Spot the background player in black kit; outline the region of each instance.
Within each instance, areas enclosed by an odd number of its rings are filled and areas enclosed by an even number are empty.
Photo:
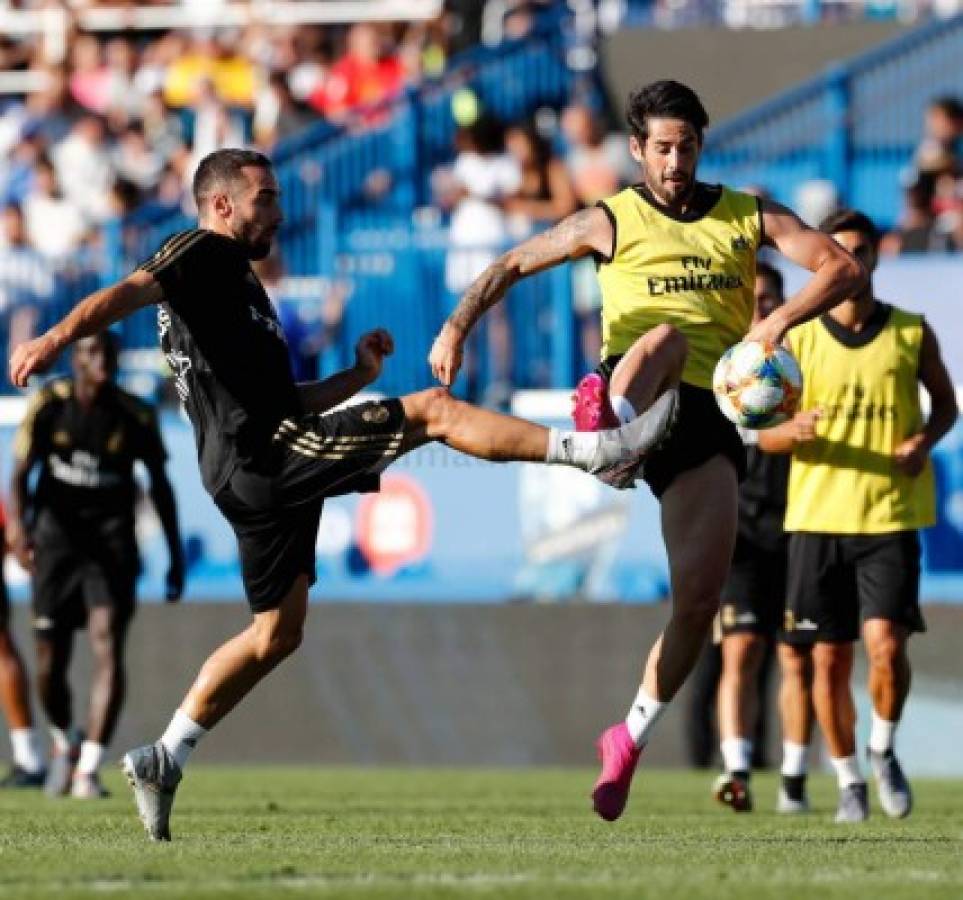
[[[789,468],[786,459],[760,451],[757,431],[741,430],[746,449],[747,477],[740,486],[738,532],[732,563],[721,597],[719,628],[721,635],[721,669],[718,693],[718,718],[720,745],[725,771],[716,784],[714,794],[719,801],[740,812],[753,809],[749,783],[754,753],[754,737],[758,738],[757,720],[760,713],[760,693],[766,679],[760,677],[764,666],[771,667],[773,644],[782,619],[786,588],[787,539],[783,529]],[[783,278],[779,270],[761,261],[756,268],[754,322],[761,321],[784,302]]]
[[[66,345],[150,304],[157,304],[161,343],[195,432],[203,483],[237,535],[244,584],[254,618],[248,627],[211,654],[159,742],[128,752],[123,763],[149,836],[169,840],[169,814],[185,762],[201,738],[301,642],[309,588],[315,577],[314,547],[324,498],[344,493],[377,489],[380,472],[402,454],[435,439],[479,458],[553,463],[578,467],[620,487],[631,486],[642,458],[659,442],[675,415],[676,393],[669,384],[645,414],[618,429],[588,433],[563,432],[476,408],[456,400],[443,388],[327,412],[375,380],[394,343],[383,329],[368,333],[358,341],[355,366],[319,382],[295,384],[283,335],[272,305],[249,262],[266,256],[282,219],[278,183],[268,159],[257,152],[227,149],[208,155],[196,170],[193,189],[201,228],[172,236],[148,262],[121,282],[91,295],[42,336],[17,347],[10,360],[11,381],[22,386],[32,373],[46,370]]]
[[[44,386],[32,400],[15,440],[16,463],[11,490],[11,514],[14,552],[32,575],[39,695],[50,724],[53,748],[46,787],[48,793],[88,799],[105,795],[97,774],[120,713],[125,691],[124,645],[135,602],[135,584],[140,568],[133,521],[137,490],[133,474],[135,463],[142,460],[150,476],[150,492],[170,550],[171,564],[167,580],[168,600],[177,599],[183,588],[184,569],[173,493],[165,472],[166,454],[152,407],[116,386],[117,346],[113,335],[102,331],[77,343],[73,358],[73,378],[58,379]],[[73,730],[72,701],[67,679],[75,629],[87,626],[95,663],[84,743]],[[39,474],[33,487],[30,473],[39,466]]]

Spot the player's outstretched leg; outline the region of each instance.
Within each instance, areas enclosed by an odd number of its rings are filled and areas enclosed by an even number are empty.
[[[186,762],[203,737],[249,693],[252,688],[300,646],[307,611],[308,575],[299,575],[277,607],[256,613],[249,627],[214,651],[202,667],[194,683],[164,733],[157,742],[128,752],[123,758],[122,767],[133,789],[139,815],[150,839],[169,842],[171,836],[169,824],[175,793],[181,781]]]
[[[73,773],[80,754],[80,735],[72,726],[72,699],[67,677],[73,647],[74,631],[68,627],[52,627],[35,633],[37,661],[37,688],[42,707],[48,720],[52,746],[50,760],[44,790],[50,797],[65,796],[70,789]]]
[[[521,419],[484,410],[455,399],[444,388],[434,388],[401,398],[405,414],[405,451],[434,439],[473,457],[493,461],[524,461],[573,466],[595,475],[606,483],[619,488],[634,487],[635,471],[648,453],[655,449],[664,439],[676,417],[678,409],[678,393],[675,389],[665,391],[645,412],[621,427],[590,433],[583,433],[547,428]]]
[[[679,475],[662,496],[662,525],[669,561],[673,602],[672,617],[648,657],[641,685],[624,721],[605,730],[598,743],[603,768],[591,794],[597,815],[610,822],[622,815],[638,759],[664,709],[693,669],[710,631],[732,555],[737,523],[737,475],[731,462],[719,454],[702,465]],[[713,497],[713,503],[705,503],[705,497]]]
[[[913,802],[911,787],[895,754],[894,742],[895,734],[909,690],[911,673],[906,647],[909,634],[905,627],[888,620],[873,618],[866,621],[862,627],[869,663],[869,691],[873,705],[871,731],[867,749],[867,758],[877,784],[880,805],[887,815],[894,818],[903,818],[911,813]]]

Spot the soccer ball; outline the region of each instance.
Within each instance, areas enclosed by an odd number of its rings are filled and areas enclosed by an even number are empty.
[[[802,388],[802,376],[797,361],[789,351],[782,347],[773,348],[756,341],[742,341],[726,351],[718,362],[713,375],[713,390],[720,409],[727,418],[737,425],[757,430],[773,427],[791,418],[797,407]]]

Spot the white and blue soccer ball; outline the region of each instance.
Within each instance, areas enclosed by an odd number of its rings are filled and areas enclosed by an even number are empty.
[[[774,427],[791,418],[797,409],[803,381],[799,366],[793,355],[784,347],[771,347],[757,341],[742,341],[727,350],[716,365],[713,377],[713,390],[720,409],[729,420],[741,427],[758,430]]]

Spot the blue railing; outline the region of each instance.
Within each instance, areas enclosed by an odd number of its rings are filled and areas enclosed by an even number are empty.
[[[940,94],[959,94],[963,89],[963,15],[926,24],[780,95],[770,101],[709,131],[702,161],[702,176],[738,185],[762,185],[784,202],[793,202],[793,191],[805,180],[816,178],[833,182],[843,201],[864,210],[884,226],[893,225],[900,207],[900,171],[909,164],[921,132],[922,114],[928,102]]]

